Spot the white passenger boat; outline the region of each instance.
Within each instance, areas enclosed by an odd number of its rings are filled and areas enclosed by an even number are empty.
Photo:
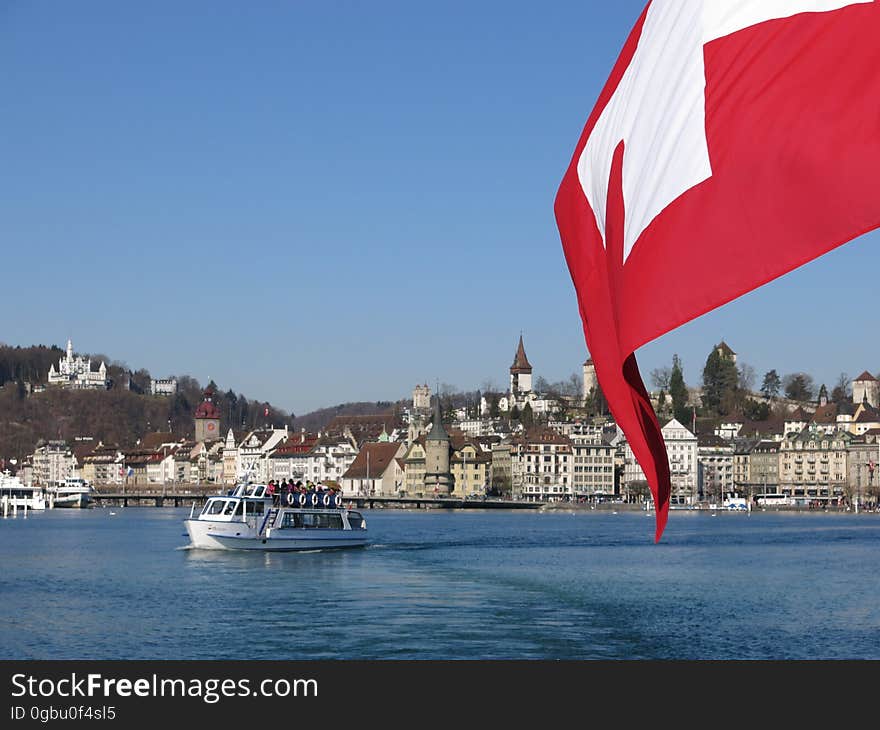
[[[8,509],[25,508],[35,510],[46,510],[46,500],[43,490],[39,487],[26,485],[16,476],[11,475],[9,471],[0,473],[0,503],[5,504]]]
[[[211,496],[198,516],[192,512],[184,524],[194,548],[238,550],[285,551],[317,550],[362,547],[367,544],[366,521],[360,513],[346,509],[340,496],[318,491],[286,498],[279,505],[273,505],[273,498],[267,494],[267,486],[260,484],[238,485],[231,494]]]
[[[92,500],[92,488],[88,481],[80,478],[69,478],[47,489],[50,504],[57,508],[85,508],[91,506]]]

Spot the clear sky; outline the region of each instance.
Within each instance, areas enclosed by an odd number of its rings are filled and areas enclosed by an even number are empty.
[[[65,343],[72,336],[77,352],[102,352],[159,376],[189,374],[299,413],[350,400],[388,400],[408,396],[416,383],[441,381],[469,391],[489,380],[504,386],[521,330],[534,371],[551,381],[567,378],[587,357],[576,301],[553,217],[553,199],[579,133],[644,2],[636,0],[561,2],[317,2],[155,2],[0,0],[0,235],[2,266],[0,341],[14,345]],[[877,234],[870,234],[649,344],[637,353],[644,377],[680,354],[688,385],[696,385],[710,348],[723,337],[758,373],[806,371],[831,387],[840,372],[880,371]]]

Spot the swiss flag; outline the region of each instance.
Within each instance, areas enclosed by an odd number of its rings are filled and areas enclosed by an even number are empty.
[[[603,392],[651,486],[656,508],[656,540],[660,540],[668,517],[670,474],[663,438],[636,363],[634,351],[660,335],[766,283],[880,225],[880,3],[865,0],[653,0],[638,19],[584,129],[557,194],[555,212],[565,254],[577,295],[587,344]]]

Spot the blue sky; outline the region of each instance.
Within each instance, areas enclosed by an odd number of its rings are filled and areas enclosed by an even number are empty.
[[[465,389],[504,384],[521,330],[535,374],[557,381],[578,370],[587,356],[576,301],[552,213],[553,198],[587,116],[643,4],[640,0],[608,2],[176,2],[126,3],[98,0],[69,3],[0,1],[0,236],[3,274],[0,341],[13,345],[74,343],[77,351],[102,352],[159,376],[187,373],[298,413],[351,400],[384,400],[408,396],[415,383],[441,381]],[[758,373],[806,371],[831,387],[839,374],[880,370],[877,326],[878,235],[870,234],[649,344],[637,353],[643,375],[681,355],[688,384],[696,385],[711,346],[723,337]]]

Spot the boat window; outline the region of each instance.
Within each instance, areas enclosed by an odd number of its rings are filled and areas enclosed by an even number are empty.
[[[356,512],[349,512],[348,516],[348,520],[350,525],[352,529],[363,529],[363,518],[361,514]]]
[[[326,513],[317,515],[318,519],[318,527],[328,529],[342,529],[342,519],[340,514],[336,513]]]
[[[264,513],[264,502],[246,502],[246,512],[251,515],[255,514],[259,515]]]
[[[265,491],[265,487],[263,486],[259,486],[255,488],[254,492],[254,496],[257,497],[261,497],[263,496]]]
[[[226,506],[223,513],[225,515],[230,515],[234,514],[237,503],[231,500],[226,502]]]
[[[210,505],[210,509],[208,510],[208,514],[214,515],[221,514],[224,506],[224,500],[213,500]]]

